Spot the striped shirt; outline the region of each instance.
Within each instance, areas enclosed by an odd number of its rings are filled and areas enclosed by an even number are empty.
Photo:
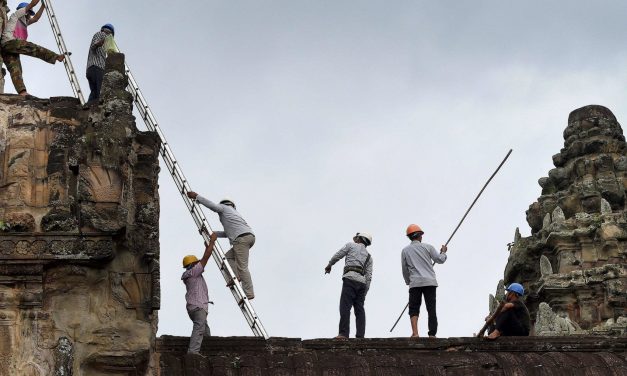
[[[105,32],[99,31],[93,37],[90,45],[87,63],[87,68],[94,66],[98,67],[104,70],[105,68],[106,55],[104,47],[104,44],[99,46],[94,46],[97,44],[104,41],[107,35]]]
[[[188,310],[194,307],[202,308],[208,313],[208,305],[209,301],[207,285],[202,274],[204,271],[204,267],[199,261],[191,268],[186,270],[181,277],[186,286],[187,291],[185,296]]]

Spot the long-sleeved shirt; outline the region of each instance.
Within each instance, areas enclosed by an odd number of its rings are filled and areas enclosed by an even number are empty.
[[[415,240],[403,249],[401,257],[402,267],[402,272],[406,283],[409,287],[438,286],[434,269],[433,270],[432,261],[441,264],[445,262],[447,258],[446,253],[439,253],[432,245]]]
[[[95,66],[104,70],[106,61],[106,54],[104,46],[102,44],[98,46],[99,43],[104,43],[107,36],[106,32],[100,31],[95,33],[90,44],[87,63],[87,68]]]
[[[227,237],[231,243],[239,236],[246,233],[253,234],[253,231],[236,209],[228,205],[221,204],[217,204],[199,195],[198,195],[196,199],[201,204],[205,206],[219,215],[220,222],[222,223],[224,231],[216,231],[217,237]]]
[[[347,278],[357,282],[366,284],[368,290],[369,288],[372,277],[373,263],[372,257],[370,257],[366,265],[366,260],[369,254],[364,245],[359,243],[350,242],[343,247],[330,259],[329,264],[333,265],[343,258],[345,258],[345,266],[357,266],[362,267],[364,271],[364,275],[354,271],[349,271],[343,274],[343,278]]]
[[[26,8],[24,7],[15,11],[9,18],[4,30],[2,37],[2,44],[15,39],[26,40],[28,36],[28,32],[27,29],[28,23],[26,20]]]
[[[199,262],[192,267],[186,270],[183,274],[181,278],[185,285],[187,291],[185,296],[188,310],[191,307],[198,307],[203,309],[208,313],[208,305],[209,301],[207,285],[202,274],[204,271],[204,266]]]

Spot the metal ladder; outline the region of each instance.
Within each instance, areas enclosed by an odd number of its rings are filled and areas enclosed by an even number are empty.
[[[79,99],[80,103],[84,105],[85,100],[82,92],[72,63],[70,57],[71,53],[68,51],[62,36],[60,28],[53,8],[50,0],[42,0],[42,4],[45,6],[46,12],[52,28],[55,40],[61,53],[65,56],[64,63],[65,69],[75,96]]]
[[[161,156],[199,231],[205,242],[209,243],[209,230],[213,231],[199,204],[187,197],[186,193],[192,190],[186,178],[150,108],[127,64],[125,62],[125,69],[129,82],[127,90],[133,95],[135,106],[149,130],[157,133],[161,142],[160,152]],[[268,340],[269,336],[251,304],[234,272],[227,261],[225,254],[220,244],[216,242],[212,256],[223,276],[254,335]],[[54,13],[49,0],[41,0],[45,2],[47,12],[60,50],[66,57],[66,68],[73,90],[83,104],[84,102],[80,87],[74,71]]]

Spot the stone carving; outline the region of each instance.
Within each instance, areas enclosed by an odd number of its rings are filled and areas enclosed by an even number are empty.
[[[553,212],[551,218],[552,216],[552,221],[556,223],[561,223],[565,221],[565,217],[564,213],[560,207],[558,206],[557,205]]]
[[[575,334],[582,331],[577,324],[573,323],[568,317],[561,317],[555,314],[548,304],[543,302],[539,305],[535,327],[535,335],[542,336],[557,336]]]
[[[601,106],[587,106],[571,112],[564,134],[564,148],[552,158],[555,168],[549,171],[548,176],[539,180],[542,192],[538,200],[530,205],[526,215],[532,236],[519,238],[511,249],[505,272],[505,283],[521,282],[527,291],[525,300],[536,326],[536,331],[555,332],[554,326],[546,330],[549,321],[537,322],[551,316],[547,310],[548,305],[556,317],[570,320],[574,326],[580,326],[583,333],[599,334],[592,329],[604,326],[606,322],[615,322],[627,312],[627,212],[626,208],[627,174],[627,147],[622,129],[611,111]],[[549,304],[541,309],[547,311],[540,315],[541,303]]]
[[[610,204],[607,200],[603,199],[601,199],[601,214],[603,215],[607,215],[612,213],[612,209]]]
[[[495,295],[490,294],[489,297],[489,310],[490,314],[494,313],[496,310],[501,301],[502,301],[505,294],[505,290],[504,281],[502,280],[501,279],[497,285]]]
[[[592,329],[592,332],[596,334],[610,336],[623,336],[627,335],[627,317],[621,316],[615,320],[611,318],[597,326]]]
[[[54,376],[63,376],[72,375],[73,371],[74,356],[72,344],[69,339],[65,337],[61,337],[55,350],[55,363]]]
[[[553,272],[551,264],[549,260],[546,256],[542,255],[540,258],[540,266],[541,276],[543,277],[554,274],[553,273]]]
[[[126,83],[123,55],[113,53],[108,59],[100,103],[83,108],[75,98],[27,99],[11,95],[0,95],[0,375],[151,375],[156,373],[149,356],[154,350],[160,295],[158,236],[159,232],[158,167],[159,138],[153,133],[142,133],[136,129],[132,112],[132,97],[125,91]]]
[[[544,218],[542,223],[543,223],[542,227],[543,229],[547,229],[551,224],[551,215],[548,213],[547,213]]]
[[[0,259],[28,259],[49,260],[66,259],[71,258],[74,260],[98,260],[107,259],[113,257],[113,243],[111,238],[100,237],[90,237],[78,238],[75,236],[52,236],[44,237],[38,236],[20,237],[16,236],[12,237],[6,236],[2,236],[0,242]]]

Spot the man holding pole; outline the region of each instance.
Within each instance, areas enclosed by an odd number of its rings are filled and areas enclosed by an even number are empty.
[[[424,233],[420,227],[415,224],[410,224],[405,233],[412,242],[403,249],[401,257],[402,267],[402,271],[405,282],[409,287],[409,314],[411,323],[412,333],[411,337],[415,338],[419,337],[418,328],[418,319],[423,295],[425,300],[428,316],[428,334],[430,338],[435,338],[438,324],[436,313],[436,289],[438,285],[433,267],[434,263],[443,264],[447,258],[447,246],[443,245],[439,253],[436,250],[432,245],[422,242],[422,237]]]

